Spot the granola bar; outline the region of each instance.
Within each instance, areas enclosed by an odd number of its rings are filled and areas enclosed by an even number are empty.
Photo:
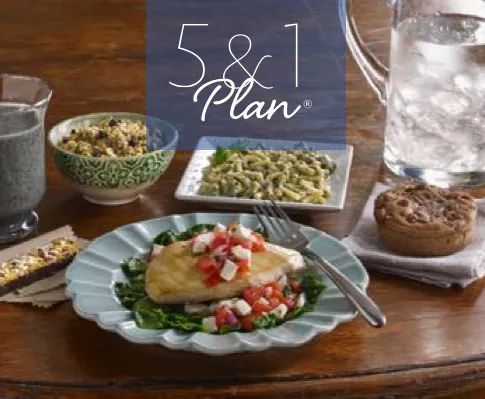
[[[16,290],[53,275],[67,266],[81,249],[81,243],[79,242],[70,229],[64,229],[64,231],[71,231],[67,236],[61,236],[57,235],[53,232],[32,240],[30,249],[26,249],[26,244],[22,244],[4,251],[0,259],[0,296],[2,296]],[[6,258],[6,254],[11,255],[15,250],[22,248],[25,250],[12,257]]]

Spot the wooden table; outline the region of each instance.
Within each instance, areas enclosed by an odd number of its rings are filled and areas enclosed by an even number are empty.
[[[412,397],[416,395],[480,398],[485,396],[485,301],[480,282],[463,291],[439,289],[404,280],[371,273],[370,293],[388,315],[388,326],[380,330],[371,329],[360,318],[343,325],[330,334],[321,336],[302,348],[290,350],[272,350],[262,353],[237,355],[220,358],[166,350],[161,347],[130,344],[117,335],[103,331],[93,323],[76,316],[69,302],[48,310],[39,310],[24,306],[0,304],[0,398],[157,398],[236,397],[241,398],[322,397]],[[144,111],[144,7],[141,1],[69,0],[1,1],[0,71],[42,75],[55,87],[55,96],[49,111],[48,126],[70,115],[109,110]],[[70,223],[79,235],[90,239],[123,224],[158,216],[204,209],[173,200],[173,191],[189,158],[189,152],[179,152],[166,175],[137,202],[118,208],[106,208],[88,204],[64,182],[48,157],[48,193],[39,208],[42,232]],[[299,216],[299,220],[341,237],[350,231],[375,180],[379,177],[382,145],[382,111],[353,62],[349,59],[347,75],[348,85],[348,140],[357,147],[347,205],[342,213]],[[359,22],[365,38],[380,55],[386,55],[388,13],[373,0],[359,0]]]

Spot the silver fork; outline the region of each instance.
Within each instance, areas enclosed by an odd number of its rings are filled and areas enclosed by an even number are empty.
[[[368,297],[365,293],[334,266],[323,259],[310,249],[308,248],[309,242],[299,228],[275,202],[271,200],[272,206],[267,205],[254,207],[255,213],[259,220],[262,226],[276,244],[298,251],[305,257],[312,261],[322,269],[355,307],[369,324],[374,327],[383,327],[386,323],[386,318],[372,299]]]

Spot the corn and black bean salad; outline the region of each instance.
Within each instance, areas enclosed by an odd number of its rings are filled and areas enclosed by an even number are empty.
[[[135,121],[124,119],[117,119],[109,118],[98,123],[72,130],[69,136],[63,138],[59,144],[59,147],[69,152],[81,155],[104,158],[111,158],[140,155],[148,152],[147,145],[147,129],[145,123],[139,121]]]

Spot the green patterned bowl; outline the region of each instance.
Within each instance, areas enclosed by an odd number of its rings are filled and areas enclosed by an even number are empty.
[[[142,191],[155,183],[168,167],[174,155],[178,140],[178,132],[173,126],[162,120],[135,113],[114,112],[112,113],[99,113],[80,116],[66,120],[58,124],[51,129],[48,136],[49,142],[53,150],[56,165],[61,172],[84,196],[90,202],[103,205],[120,205],[134,201]],[[62,139],[70,134],[71,130],[96,123],[111,117],[118,119],[127,119],[146,123],[149,134],[147,145],[151,151],[146,154],[127,157],[109,158],[99,158],[71,153],[57,146]]]

